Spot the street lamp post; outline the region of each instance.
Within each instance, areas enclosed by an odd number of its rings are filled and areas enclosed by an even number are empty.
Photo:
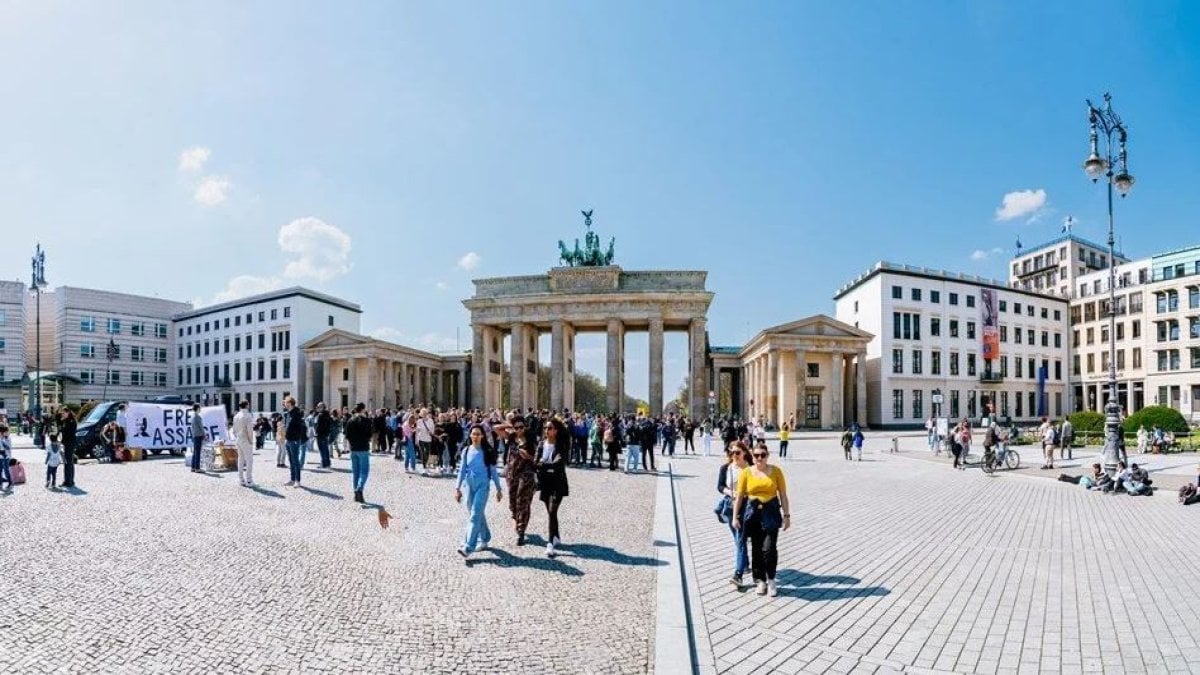
[[[35,292],[36,300],[35,331],[35,376],[33,384],[34,398],[32,409],[34,420],[34,446],[39,447],[44,447],[44,432],[41,407],[42,394],[41,390],[42,374],[40,355],[40,296],[42,288],[46,285],[45,274],[45,255],[38,243],[32,258],[32,271],[31,286]]]
[[[107,364],[102,396],[102,401],[107,401],[107,388],[111,375],[111,365],[114,359],[116,359],[118,354],[118,348],[113,338],[111,338],[106,348],[106,358]]]
[[[1114,187],[1123,199],[1132,188],[1135,179],[1128,171],[1126,150],[1127,130],[1119,116],[1112,110],[1110,94],[1105,92],[1103,108],[1098,108],[1087,100],[1090,134],[1090,154],[1083,164],[1084,171],[1094,183],[1103,175],[1107,185],[1109,280],[1109,362],[1108,377],[1109,399],[1105,407],[1106,421],[1106,438],[1103,453],[1104,469],[1111,474],[1116,472],[1122,437],[1116,373],[1116,278],[1113,195]],[[1104,136],[1104,154],[1099,153],[1099,134]]]

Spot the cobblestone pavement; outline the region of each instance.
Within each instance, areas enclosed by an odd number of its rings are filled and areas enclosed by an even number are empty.
[[[517,549],[506,504],[489,503],[494,549],[476,553],[468,565],[453,551],[461,540],[466,509],[453,503],[451,479],[408,477],[391,457],[372,456],[367,501],[384,504],[395,517],[390,530],[381,530],[375,511],[352,502],[348,459],[334,460],[333,471],[306,470],[303,489],[285,488],[286,470],[275,468],[273,448],[256,455],[257,491],[240,487],[235,473],[193,475],[174,457],[134,463],[79,466],[76,493],[44,490],[39,452],[26,448],[15,453],[27,466],[30,480],[0,501],[0,672],[161,673],[289,672],[382,673],[598,672],[645,673],[653,661],[655,563],[652,544],[655,478],[581,469],[570,472],[571,491],[562,508],[563,551],[555,561],[544,558],[544,539]],[[546,512],[536,500],[530,533],[546,534]],[[309,469],[315,469],[316,453],[308,453]]]
[[[718,459],[686,458],[676,460],[688,568],[698,590],[690,602],[698,625],[698,653],[703,671],[746,673],[943,671],[969,673],[1064,672],[1200,672],[1200,556],[1200,507],[1181,507],[1172,499],[1100,495],[1060,482],[1015,475],[990,478],[977,471],[958,472],[940,464],[880,453],[892,436],[870,435],[863,463],[845,462],[834,438],[793,440],[784,466],[791,489],[794,527],[780,536],[779,598],[767,598],[731,586],[732,550],[729,530],[713,516]]]

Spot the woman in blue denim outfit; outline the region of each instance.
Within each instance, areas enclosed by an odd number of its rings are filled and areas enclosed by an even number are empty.
[[[732,505],[732,500],[736,498],[735,490],[740,472],[749,465],[748,458],[749,450],[742,441],[736,441],[731,444],[727,453],[728,462],[720,468],[717,485],[718,492],[730,498]],[[730,582],[736,587],[741,588],[743,584],[743,576],[748,566],[747,540],[740,528],[735,528],[731,520],[727,524],[733,538],[735,552],[734,557],[734,572]]]
[[[490,484],[495,484],[497,501],[501,501],[503,497],[499,473],[496,468],[498,457],[496,450],[487,443],[484,428],[479,423],[471,426],[469,433],[470,444],[464,453],[459,467],[455,493],[456,502],[462,503],[464,485],[467,489],[467,507],[470,514],[467,529],[462,546],[457,551],[464,559],[476,549],[476,544],[481,543],[480,548],[486,548],[490,542],[491,536],[485,513]]]

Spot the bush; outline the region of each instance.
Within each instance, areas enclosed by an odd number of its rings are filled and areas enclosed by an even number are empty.
[[[1104,432],[1105,418],[1104,414],[1093,411],[1083,411],[1067,416],[1077,434],[1084,432]]]
[[[1155,425],[1160,426],[1163,430],[1178,433],[1189,432],[1189,426],[1181,413],[1173,408],[1165,406],[1148,406],[1129,416],[1124,423],[1124,427],[1127,432],[1135,432],[1140,426],[1144,426],[1147,430],[1151,430]]]

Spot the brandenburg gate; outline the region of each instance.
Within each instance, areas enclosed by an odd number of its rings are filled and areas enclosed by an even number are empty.
[[[502,407],[503,336],[510,335],[510,408],[535,408],[538,400],[539,335],[551,334],[550,383],[550,408],[574,409],[575,336],[583,331],[607,333],[606,401],[609,413],[620,411],[624,397],[625,334],[630,331],[649,332],[649,405],[652,416],[663,413],[663,352],[665,331],[686,331],[689,337],[690,413],[698,415],[705,411],[708,383],[706,316],[714,294],[705,289],[706,271],[627,271],[611,263],[614,245],[610,242],[607,253],[601,251],[598,238],[590,229],[590,211],[583,213],[588,230],[585,248],[571,251],[560,241],[561,258],[568,266],[552,268],[547,274],[474,280],[475,295],[462,302],[470,312],[473,335],[471,378],[472,405],[485,409]]]

